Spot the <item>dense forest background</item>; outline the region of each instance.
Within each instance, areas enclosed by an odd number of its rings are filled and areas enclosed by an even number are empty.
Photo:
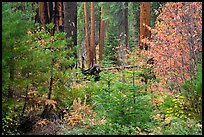
[[[79,135],[98,134],[111,134],[118,135],[122,134],[145,135],[165,135],[174,134],[189,135],[202,134],[202,2],[197,2],[2,2],[2,135],[17,135],[21,134],[32,135],[66,135],[75,134]]]

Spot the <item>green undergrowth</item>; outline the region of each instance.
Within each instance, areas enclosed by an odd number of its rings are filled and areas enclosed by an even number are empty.
[[[171,96],[167,96],[163,98],[164,101],[157,106],[150,104],[150,101],[156,97],[160,97],[162,95],[153,95],[157,92],[146,90],[146,87],[153,83],[150,82],[145,85],[140,85],[136,82],[133,84],[130,72],[126,73],[125,82],[119,73],[106,73],[102,72],[101,75],[100,81],[95,82],[94,78],[90,78],[90,81],[86,83],[85,88],[77,91],[85,93],[87,97],[87,103],[91,105],[94,104],[93,111],[97,114],[95,118],[96,121],[100,121],[103,117],[105,122],[95,124],[87,128],[82,126],[80,127],[71,127],[69,126],[64,128],[64,133],[70,135],[70,134],[93,135],[133,135],[168,135],[170,134],[175,135],[186,135],[193,134],[198,135],[202,133],[202,124],[201,120],[196,112],[193,107],[188,103],[192,102],[182,93],[175,94]],[[139,79],[137,74],[135,79]]]

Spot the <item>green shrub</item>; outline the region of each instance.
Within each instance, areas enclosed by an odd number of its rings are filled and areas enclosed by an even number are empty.
[[[82,127],[63,127],[64,136],[65,135],[132,135],[136,134],[136,130],[135,127],[131,126],[132,125],[127,126],[116,124],[118,123],[114,123],[112,124],[102,124],[94,125],[93,127],[86,129],[88,128]]]
[[[90,129],[89,129],[82,127],[77,127],[65,126],[67,127],[63,127],[62,130],[63,134],[61,135],[84,135],[88,134]]]
[[[133,92],[130,92],[126,91],[126,92],[115,90],[110,93],[111,94],[104,92],[102,93],[93,97],[93,99],[96,103],[97,104],[95,108],[99,115],[105,115],[108,120],[112,123],[117,123],[120,125],[126,125],[126,126],[130,124],[134,126],[137,126],[143,128],[147,128],[147,122],[151,122],[150,116],[152,112],[153,108],[154,107],[147,102],[151,99],[149,95],[144,95],[140,94],[136,95],[135,99],[135,103],[134,104]]]
[[[96,125],[87,133],[90,135],[132,135],[136,134],[136,130],[135,127],[134,127],[131,125],[126,125],[128,126],[117,124],[119,123],[112,123],[114,124],[108,123],[110,124],[104,124]]]
[[[188,114],[188,113],[185,105],[184,105],[186,101],[184,96],[183,96],[179,94],[176,95],[172,97],[168,96],[165,98],[164,99],[164,103],[160,106],[162,107],[160,107],[163,113],[166,114],[167,117],[173,117],[184,118],[186,114],[187,116]]]
[[[75,98],[84,98],[85,92],[85,88],[84,90],[85,85],[81,84],[82,79],[81,75],[78,75],[79,72],[80,74],[79,70],[76,70],[72,69],[74,70],[69,70],[65,71],[65,73],[58,74],[59,78],[56,82],[54,86],[53,87],[53,99],[56,99],[60,106],[65,107],[70,107],[73,102]]]
[[[20,133],[20,131],[18,131],[19,121],[18,122],[19,115],[12,109],[11,105],[8,105],[11,103],[7,104],[9,103],[5,104],[4,103],[3,108],[4,110],[2,114],[2,135],[19,135]]]
[[[180,119],[172,119],[170,125],[166,126],[163,130],[163,134],[166,135],[171,135],[169,134],[174,135],[202,135],[202,129],[201,124],[197,121],[196,121],[189,119],[184,120]]]
[[[195,78],[196,88],[196,90],[201,97],[202,95],[202,64],[198,64]]]
[[[189,103],[189,107],[193,109],[191,111],[195,112],[193,113],[197,113],[197,114],[196,118],[197,116],[200,120],[201,119],[202,103],[202,64],[198,64],[196,74],[193,80],[187,80],[179,87],[181,87],[182,95],[185,96]]]

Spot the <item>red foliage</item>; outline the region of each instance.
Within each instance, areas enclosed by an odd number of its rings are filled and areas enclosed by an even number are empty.
[[[166,79],[168,82],[172,82],[178,85],[178,84],[182,83],[185,79],[190,79],[195,73],[195,68],[197,61],[197,53],[202,51],[202,2],[171,2],[166,4],[161,8],[161,12],[156,21],[155,28],[151,29],[151,28],[147,26],[151,31],[151,40],[142,40],[147,43],[150,48],[150,57],[154,57],[155,63],[155,69],[159,75]]]

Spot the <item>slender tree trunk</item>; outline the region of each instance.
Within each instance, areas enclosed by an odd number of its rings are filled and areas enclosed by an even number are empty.
[[[51,70],[51,74],[50,79],[49,86],[48,99],[51,99],[53,84],[53,71],[54,63],[54,59],[52,58]],[[49,110],[49,105],[47,104],[44,109],[41,115],[42,118],[46,118],[49,112],[50,110],[51,112],[52,106],[51,106]]]
[[[133,87],[135,87],[135,72],[133,70]],[[136,99],[135,101],[136,93],[134,91],[133,95],[134,101],[134,105],[136,101]]]
[[[84,2],[84,10],[85,24],[85,31],[86,35],[85,33],[86,43],[86,53],[88,65],[88,68],[91,68],[91,60],[92,58],[90,52],[91,54],[90,47],[89,39],[88,26],[88,19],[87,6],[87,2]]]
[[[51,99],[52,90],[53,80],[53,71],[54,63],[54,59],[52,59],[51,73],[50,82],[49,88],[48,99]]]
[[[48,21],[50,24],[51,20],[51,11],[49,10],[51,10],[50,6],[51,8],[50,3],[52,2],[46,2],[47,8]]]
[[[148,47],[142,42],[142,39],[146,38],[150,38],[150,31],[147,29],[145,25],[148,25],[149,27],[150,23],[150,2],[141,2],[140,5],[140,49],[145,49],[146,51]]]
[[[100,36],[99,41],[100,39],[99,44],[99,63],[101,63],[104,49],[104,45],[105,33],[105,22],[103,18],[104,16],[104,6],[101,6],[101,14],[100,29]]]
[[[53,86],[53,76],[54,78],[53,74],[54,60],[54,58],[52,58],[51,63],[51,68],[49,69],[51,69],[50,73],[51,71],[50,75],[49,88],[48,96],[48,99],[51,99],[52,92]],[[49,110],[49,105],[47,104],[44,109],[41,115],[42,119],[43,118],[47,117],[48,112],[51,111],[52,107],[52,105]],[[54,36],[54,30],[53,28],[51,35]],[[55,13],[53,18],[55,18],[56,14]],[[54,20],[55,22],[55,19]]]
[[[56,14],[55,20],[56,20],[55,26],[55,30],[58,31],[59,31],[59,3],[61,2],[56,2],[56,8],[55,6]]]
[[[124,25],[125,29],[124,27],[125,35],[125,44],[127,49],[129,50],[130,49],[129,40],[128,26],[128,2],[125,2],[124,16],[125,19],[123,20],[125,20]]]
[[[22,115],[23,117],[23,115],[25,111],[28,100],[28,95],[29,83],[26,88],[25,102],[23,108],[21,117]],[[27,80],[29,77],[29,73],[27,71],[27,78],[26,76]]]
[[[56,6],[56,2],[50,2],[50,11],[51,11],[50,15],[51,13],[50,18],[50,23],[53,23],[54,25],[54,27],[51,31],[51,35],[54,36],[55,28],[56,30],[56,24],[55,26],[56,22],[56,18],[57,14],[56,13],[57,11]]]
[[[58,6],[59,18],[59,31],[63,31],[62,27],[63,29],[63,2],[58,2],[59,4],[58,3],[59,8]]]
[[[92,53],[92,62],[91,60],[92,64],[92,68],[95,63],[96,65],[96,57],[95,42],[95,22],[94,7],[94,2],[91,2],[91,8],[90,6],[91,12],[91,31],[90,42]]]
[[[55,8],[56,14],[56,18],[55,16],[56,21],[55,26],[55,31],[62,31],[62,24],[63,26],[62,17],[63,19],[62,14],[62,5],[63,7],[62,2],[56,2]]]
[[[133,12],[131,14],[130,27],[130,31],[132,35],[131,34],[131,39],[135,41],[136,38],[136,30],[135,25],[136,23],[135,22],[136,18],[135,20],[135,16],[134,12],[135,14],[134,6],[134,2],[133,2],[129,5],[131,5],[131,9]],[[136,44],[134,41],[133,45],[137,45]]]
[[[140,20],[137,19],[136,22],[135,27],[137,31],[136,37],[137,39],[137,44],[136,42],[138,49],[139,47],[140,43],[139,45],[140,40],[139,35],[140,37],[140,30],[139,32],[140,28]],[[140,18],[140,13],[137,12],[135,16],[135,18]],[[134,6],[138,5],[136,4],[138,3],[134,2]],[[140,5],[139,7],[139,12],[140,10]]]
[[[139,38],[140,34],[139,36],[140,32],[139,34],[140,26],[140,20],[137,19],[140,18],[140,11],[139,13],[140,9],[140,5],[139,7],[140,3],[138,2],[132,2],[132,11],[133,9],[132,18],[132,22],[131,20],[132,27],[132,31],[133,39],[135,39],[135,44],[134,42],[135,47],[139,48]]]

